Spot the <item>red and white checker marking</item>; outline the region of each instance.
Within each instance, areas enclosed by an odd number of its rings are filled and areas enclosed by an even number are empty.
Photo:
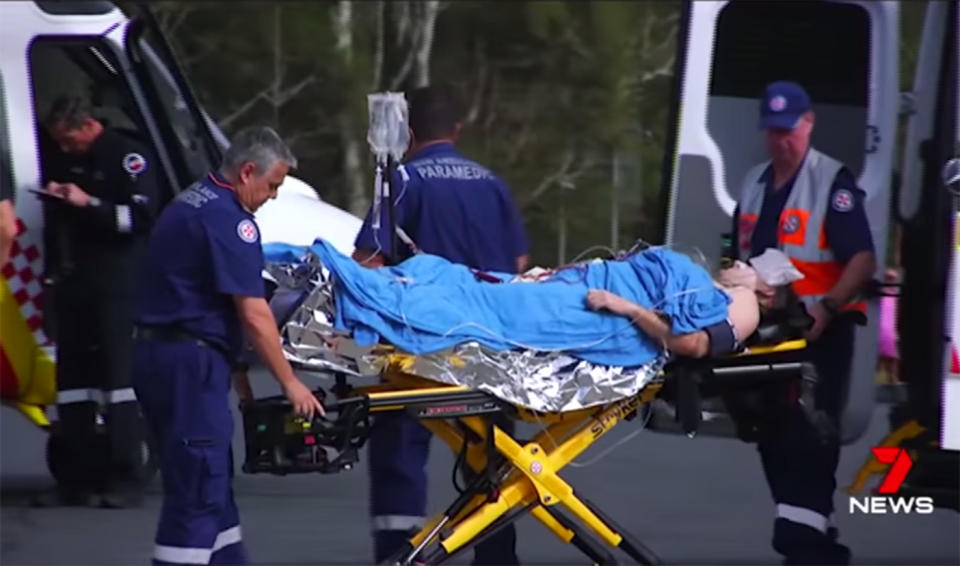
[[[17,219],[17,235],[11,247],[10,259],[0,271],[6,280],[24,318],[38,345],[47,345],[47,339],[42,327],[43,289],[41,282],[43,268],[39,248],[36,241],[38,234],[34,231],[28,231],[22,220]]]

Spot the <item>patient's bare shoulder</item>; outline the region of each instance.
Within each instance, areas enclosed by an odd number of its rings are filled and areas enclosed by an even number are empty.
[[[759,306],[757,298],[754,292],[748,288],[739,286],[724,289],[730,296],[732,301],[729,307],[729,318],[737,334],[738,340],[744,340],[754,332],[759,324],[760,314]]]

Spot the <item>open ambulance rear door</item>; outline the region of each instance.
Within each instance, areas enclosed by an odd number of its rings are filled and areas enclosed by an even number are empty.
[[[952,86],[954,137],[953,158],[945,165],[943,179],[953,198],[953,223],[951,253],[951,270],[948,281],[947,314],[946,326],[948,347],[944,354],[944,365],[941,402],[942,426],[940,440],[941,449],[960,451],[960,69],[957,56],[960,49],[960,8],[954,2],[953,9],[952,45],[948,44],[952,54],[952,63],[945,74],[944,81]]]
[[[881,266],[887,237],[890,200],[890,184],[899,100],[898,83],[899,12],[897,2],[813,2],[697,1],[685,3],[678,56],[678,104],[673,125],[673,146],[666,165],[667,216],[664,243],[689,252],[699,251],[715,267],[724,249],[723,238],[732,230],[732,219],[742,180],[749,167],[767,159],[757,125],[759,102],[765,84],[778,80],[793,80],[805,86],[811,96],[817,117],[811,144],[848,164],[867,196],[866,206]],[[858,438],[868,425],[874,402],[874,377],[877,357],[878,301],[870,301],[867,326],[858,328],[855,358],[842,427],[846,444]]]
[[[900,374],[908,386],[908,415],[928,429],[938,431],[940,448],[960,450],[960,305],[958,289],[960,285],[960,223],[957,215],[960,198],[960,90],[958,86],[958,51],[960,47],[960,9],[957,2],[935,1],[927,4],[913,88],[914,108],[908,124],[903,153],[903,179],[896,211],[904,229],[902,253],[905,275],[900,301]]]
[[[903,153],[903,177],[896,210],[903,232],[902,255],[905,278],[900,294],[899,323],[900,374],[908,388],[908,414],[925,428],[940,431],[940,445],[960,449],[960,370],[957,358],[958,317],[957,292],[957,201],[953,193],[960,184],[948,170],[956,168],[960,138],[958,133],[957,40],[959,15],[956,2],[935,1],[927,4],[913,88],[914,108],[907,127]]]

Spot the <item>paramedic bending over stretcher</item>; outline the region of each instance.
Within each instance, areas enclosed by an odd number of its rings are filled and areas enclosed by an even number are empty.
[[[759,321],[759,304],[753,288],[742,286],[722,288],[731,296],[727,319],[698,331],[679,335],[672,334],[670,324],[653,311],[608,291],[599,289],[589,290],[586,299],[587,306],[594,310],[605,310],[628,318],[650,337],[662,343],[672,355],[697,358],[721,356],[739,350],[740,341],[750,336],[757,328]]]
[[[408,94],[410,136],[410,148],[391,184],[391,194],[396,196],[394,220],[419,250],[477,270],[516,273],[524,269],[527,262],[527,242],[522,223],[507,186],[490,170],[464,157],[453,145],[460,134],[462,111],[452,92],[441,87],[424,87]],[[402,548],[411,533],[422,527],[425,520],[427,481],[425,471],[431,433],[411,417],[397,411],[381,415],[370,434],[371,507],[375,562],[380,563]],[[412,248],[398,244],[399,258],[388,258],[391,246],[389,207],[384,202],[379,230],[372,227],[372,209],[357,237],[353,258],[368,267],[400,262],[413,252]],[[475,564],[515,564],[515,529],[510,524],[475,547]],[[513,421],[494,417],[496,424],[508,434],[512,433]]]

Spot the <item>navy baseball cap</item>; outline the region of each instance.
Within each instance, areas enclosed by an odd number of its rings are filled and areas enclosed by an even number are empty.
[[[759,129],[766,129],[774,128],[791,130],[796,127],[801,116],[812,109],[811,101],[806,91],[797,83],[786,81],[770,83],[765,90],[760,109]]]

